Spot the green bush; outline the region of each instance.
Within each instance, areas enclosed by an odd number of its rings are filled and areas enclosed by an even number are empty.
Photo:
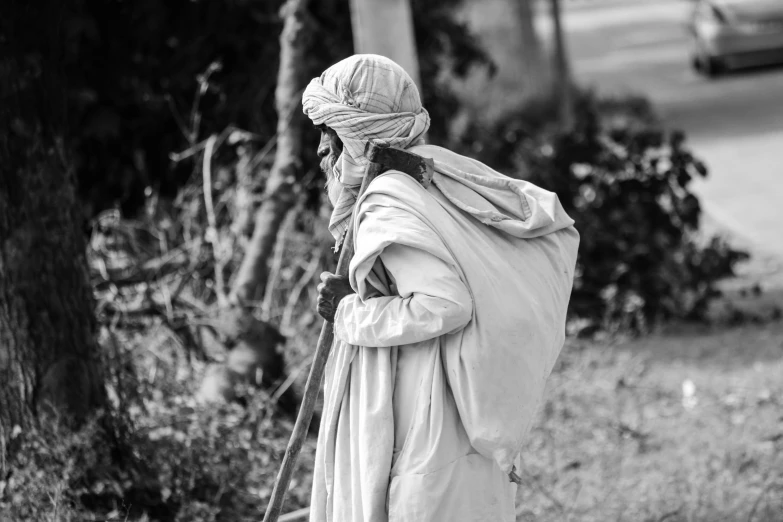
[[[569,132],[559,131],[554,102],[550,100],[538,101],[482,129],[480,124],[466,131],[456,147],[481,159],[501,171],[521,177],[557,193],[567,212],[574,218],[581,237],[576,281],[572,297],[572,315],[612,329],[644,330],[650,322],[668,318],[701,318],[709,299],[716,294],[715,282],[733,274],[734,265],[747,256],[716,236],[705,242],[699,235],[700,202],[691,189],[692,179],[707,176],[707,168],[686,147],[684,134],[679,131],[665,132],[648,103],[644,98],[600,99],[590,92],[579,92],[575,105],[575,124]]]

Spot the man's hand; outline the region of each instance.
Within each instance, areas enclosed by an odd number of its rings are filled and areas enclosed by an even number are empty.
[[[323,272],[320,276],[322,283],[318,285],[318,289],[317,308],[320,315],[329,322],[333,322],[340,301],[346,296],[354,293],[347,277],[338,276],[328,272]]]

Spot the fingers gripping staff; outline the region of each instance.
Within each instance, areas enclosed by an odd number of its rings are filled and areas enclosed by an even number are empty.
[[[318,293],[317,308],[320,315],[328,322],[333,323],[337,308],[342,298],[354,292],[349,283],[348,277],[340,276],[327,272],[325,272],[321,274],[321,283],[318,287]]]
[[[354,253],[353,226],[348,225],[340,254],[336,274],[322,274],[322,283],[319,287],[319,296],[318,307],[319,313],[327,319],[322,329],[305,389],[303,401],[279,472],[269,505],[265,513],[264,522],[276,522],[280,514],[297,459],[308,432],[325,367],[334,339],[334,331],[332,321],[340,300],[345,296],[353,292],[347,282],[350,261]],[[359,193],[360,198],[374,178],[386,170],[398,170],[410,176],[426,187],[430,184],[434,171],[434,161],[394,147],[380,146],[369,143],[365,155],[369,160]]]

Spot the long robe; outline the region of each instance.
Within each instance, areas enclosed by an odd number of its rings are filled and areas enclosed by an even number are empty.
[[[493,274],[491,265],[477,277],[470,263],[488,262],[465,248],[502,252],[508,242],[505,231],[492,229],[480,220],[497,221],[502,201],[489,193],[476,200],[471,189],[460,195],[465,185],[450,185],[445,179],[426,190],[402,174],[392,172],[376,180],[358,205],[355,234],[356,255],[351,265],[351,284],[358,293],[342,299],[335,318],[335,345],[326,369],[324,410],[317,449],[311,521],[354,522],[513,521],[516,486],[508,478],[509,467],[518,456],[518,441],[524,429],[517,429],[509,436],[483,432],[481,422],[504,410],[502,400],[496,404],[481,403],[482,389],[472,389],[463,366],[465,345],[486,342],[487,346],[471,346],[490,357],[497,340],[476,334],[476,322],[509,312],[501,309],[477,313],[476,301],[487,304],[487,291],[503,308],[503,274]],[[525,312],[535,315],[539,309],[558,312],[537,319],[547,324],[529,350],[534,373],[519,376],[531,382],[521,414],[527,418],[518,426],[527,426],[538,404],[534,394],[539,393],[562,343],[564,312],[569,297],[578,237],[558,203],[544,221],[527,207],[517,219],[526,229],[514,245],[523,268],[534,273],[531,289],[539,295]],[[475,172],[481,165],[438,148],[426,146],[415,151]],[[518,386],[498,374],[500,392],[506,389],[512,403]],[[524,345],[526,338],[510,328],[503,332],[499,344],[508,345],[512,334]],[[458,193],[457,205],[442,192]],[[528,206],[537,192],[530,192],[524,204]],[[486,202],[494,211],[480,209]],[[483,169],[481,175],[495,176]]]

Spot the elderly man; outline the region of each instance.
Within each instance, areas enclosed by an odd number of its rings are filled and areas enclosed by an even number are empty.
[[[545,381],[564,342],[565,316],[574,274],[578,235],[554,194],[523,181],[511,179],[474,160],[422,142],[430,119],[409,76],[393,61],[376,55],[356,55],[337,63],[311,82],[303,94],[304,111],[323,134],[318,150],[327,179],[327,191],[334,208],[329,225],[339,247],[353,216],[355,254],[347,280],[324,272],[317,305],[322,317],[334,323],[335,343],[325,372],[325,396],[316,456],[311,521],[352,522],[514,521],[515,475],[522,443],[540,401]],[[375,179],[360,200],[357,195],[368,160],[363,154],[368,140],[405,149],[435,161],[433,183],[426,188],[401,172],[390,170]]]

